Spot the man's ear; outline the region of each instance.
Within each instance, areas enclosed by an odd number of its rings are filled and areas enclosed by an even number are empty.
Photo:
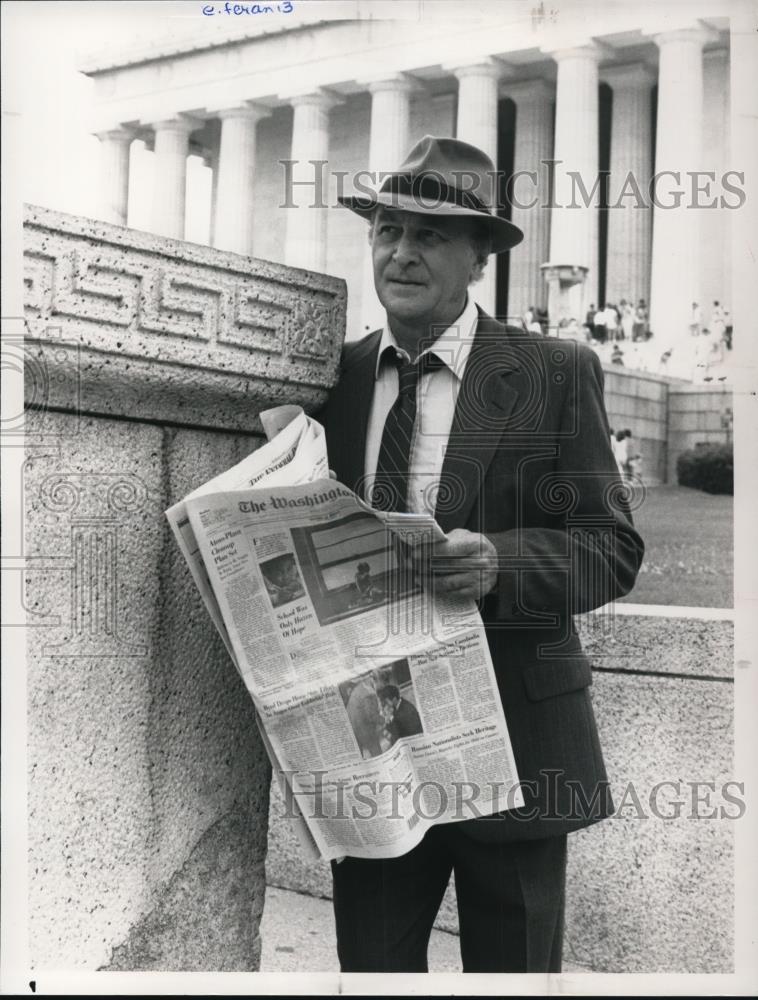
[[[471,267],[469,286],[476,283],[483,279],[485,271],[488,262],[482,262],[478,260],[475,260]]]

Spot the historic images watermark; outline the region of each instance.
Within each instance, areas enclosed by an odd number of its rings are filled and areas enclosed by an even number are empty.
[[[3,554],[0,569],[8,597],[4,626],[35,630],[42,655],[60,658],[145,657],[148,647],[127,637],[129,623],[124,621],[121,585],[125,576],[124,537],[151,503],[148,486],[141,476],[128,471],[84,471],[64,457],[64,445],[72,446],[82,433],[82,346],[64,339],[61,328],[47,325],[33,337],[23,316],[3,319],[2,362],[6,375],[19,381],[18,408],[4,407],[0,428],[0,444],[6,461],[14,454],[18,498],[9,509],[19,520],[7,533],[11,543]]]
[[[538,169],[507,174],[502,171],[486,172],[498,197],[492,209],[504,212],[510,207],[522,210],[539,209],[577,209],[601,206],[608,209],[739,209],[746,203],[745,171],[731,169],[726,171],[665,169],[641,179],[632,170],[620,175],[603,170],[589,177],[576,170],[566,169],[564,160],[544,159],[539,161]],[[282,170],[282,196],[278,208],[306,207],[320,209],[337,206],[340,198],[348,195],[366,200],[356,204],[369,210],[374,204],[376,192],[396,175],[391,172],[366,170],[350,171],[329,169],[329,160],[279,159]],[[432,170],[411,181],[409,192],[404,187],[402,205],[399,199],[400,192],[387,185],[382,199],[397,197],[397,203],[389,202],[386,207],[407,207],[407,195],[414,197],[421,208],[428,211],[449,201],[449,180]],[[486,188],[481,174],[470,171],[452,171],[458,198],[473,208],[479,202],[479,192]],[[312,199],[303,201],[299,196],[309,194]],[[555,182],[560,173],[560,184]]]
[[[327,770],[285,770],[285,818],[292,818],[303,813],[308,819],[347,821],[369,820],[381,814],[383,818],[408,823],[408,814],[433,821],[446,815],[451,820],[485,819],[492,822],[508,819],[514,822],[583,822],[609,815],[621,819],[672,821],[687,820],[739,820],[746,814],[745,782],[665,779],[645,788],[631,781],[612,790],[608,782],[599,782],[589,795],[585,786],[570,778],[563,781],[564,773],[561,769],[542,769],[537,779],[515,783],[454,781],[447,784],[434,780],[421,780],[412,787],[410,781],[380,781],[369,778],[356,782],[352,776],[326,778]],[[511,801],[519,788],[524,793],[525,805],[489,816],[482,808],[482,804],[494,801]],[[292,791],[293,781],[301,789],[296,798]],[[408,795],[411,799],[411,810],[407,806]]]

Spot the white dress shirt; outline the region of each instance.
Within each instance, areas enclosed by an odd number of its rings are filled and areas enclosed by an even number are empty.
[[[469,295],[464,310],[455,322],[451,324],[423,354],[435,353],[444,365],[421,376],[417,388],[417,407],[410,455],[407,512],[434,514],[437,491],[459,391],[478,320],[476,305]],[[398,394],[398,372],[391,360],[382,358],[382,352],[390,345],[409,361],[408,353],[398,347],[389,325],[385,323],[379,347],[373,400],[369,416],[365,455],[366,495],[370,497],[378,460],[383,430],[387,416]]]

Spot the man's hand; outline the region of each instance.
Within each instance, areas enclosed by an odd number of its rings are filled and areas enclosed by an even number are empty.
[[[444,541],[434,543],[430,552],[418,552],[417,565],[419,572],[432,570],[434,591],[477,600],[492,590],[497,582],[498,557],[496,548],[486,535],[462,529],[453,529]]]

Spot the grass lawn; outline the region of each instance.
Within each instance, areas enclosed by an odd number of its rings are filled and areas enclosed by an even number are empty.
[[[696,490],[675,486],[649,487],[643,505],[634,514],[635,525],[646,543],[646,553],[635,587],[625,601],[634,603],[732,608],[733,604],[733,498],[729,496],[713,496]]]

